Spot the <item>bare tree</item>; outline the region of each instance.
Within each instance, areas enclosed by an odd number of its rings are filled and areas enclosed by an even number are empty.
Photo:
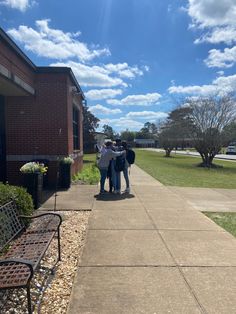
[[[193,124],[193,128],[190,129],[190,135],[193,141],[194,147],[198,151],[202,158],[202,166],[207,167],[213,167],[213,160],[216,154],[221,150],[224,138],[224,134],[223,129],[228,125],[235,119],[236,115],[236,108],[235,101],[233,97],[228,95],[223,97],[215,96],[204,98],[200,98],[196,99],[190,98],[185,103],[189,106],[190,110],[189,117]]]

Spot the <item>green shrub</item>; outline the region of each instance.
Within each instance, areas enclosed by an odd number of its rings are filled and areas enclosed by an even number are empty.
[[[15,200],[16,204],[20,214],[25,215],[31,215],[33,212],[34,208],[32,199],[31,195],[27,193],[26,189],[20,187],[7,184],[4,184],[0,182],[0,206],[1,206],[10,201],[13,199]]]

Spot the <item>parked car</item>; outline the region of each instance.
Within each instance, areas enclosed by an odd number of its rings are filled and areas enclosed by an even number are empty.
[[[236,155],[236,142],[231,142],[227,148],[226,150],[226,154],[228,155],[232,154],[230,155]]]

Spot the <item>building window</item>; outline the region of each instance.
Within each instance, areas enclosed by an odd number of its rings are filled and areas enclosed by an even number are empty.
[[[79,111],[74,105],[73,108],[73,148],[74,150],[78,150],[79,148]]]

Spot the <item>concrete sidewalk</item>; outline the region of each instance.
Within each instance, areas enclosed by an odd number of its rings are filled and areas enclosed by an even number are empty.
[[[162,185],[137,167],[133,166],[131,172],[132,194],[119,196],[107,195],[103,197],[96,196],[89,224],[86,244],[74,283],[68,314],[91,313],[105,314],[168,313],[184,313],[188,314],[197,313],[236,313],[236,239],[190,205],[182,195],[171,189]]]

